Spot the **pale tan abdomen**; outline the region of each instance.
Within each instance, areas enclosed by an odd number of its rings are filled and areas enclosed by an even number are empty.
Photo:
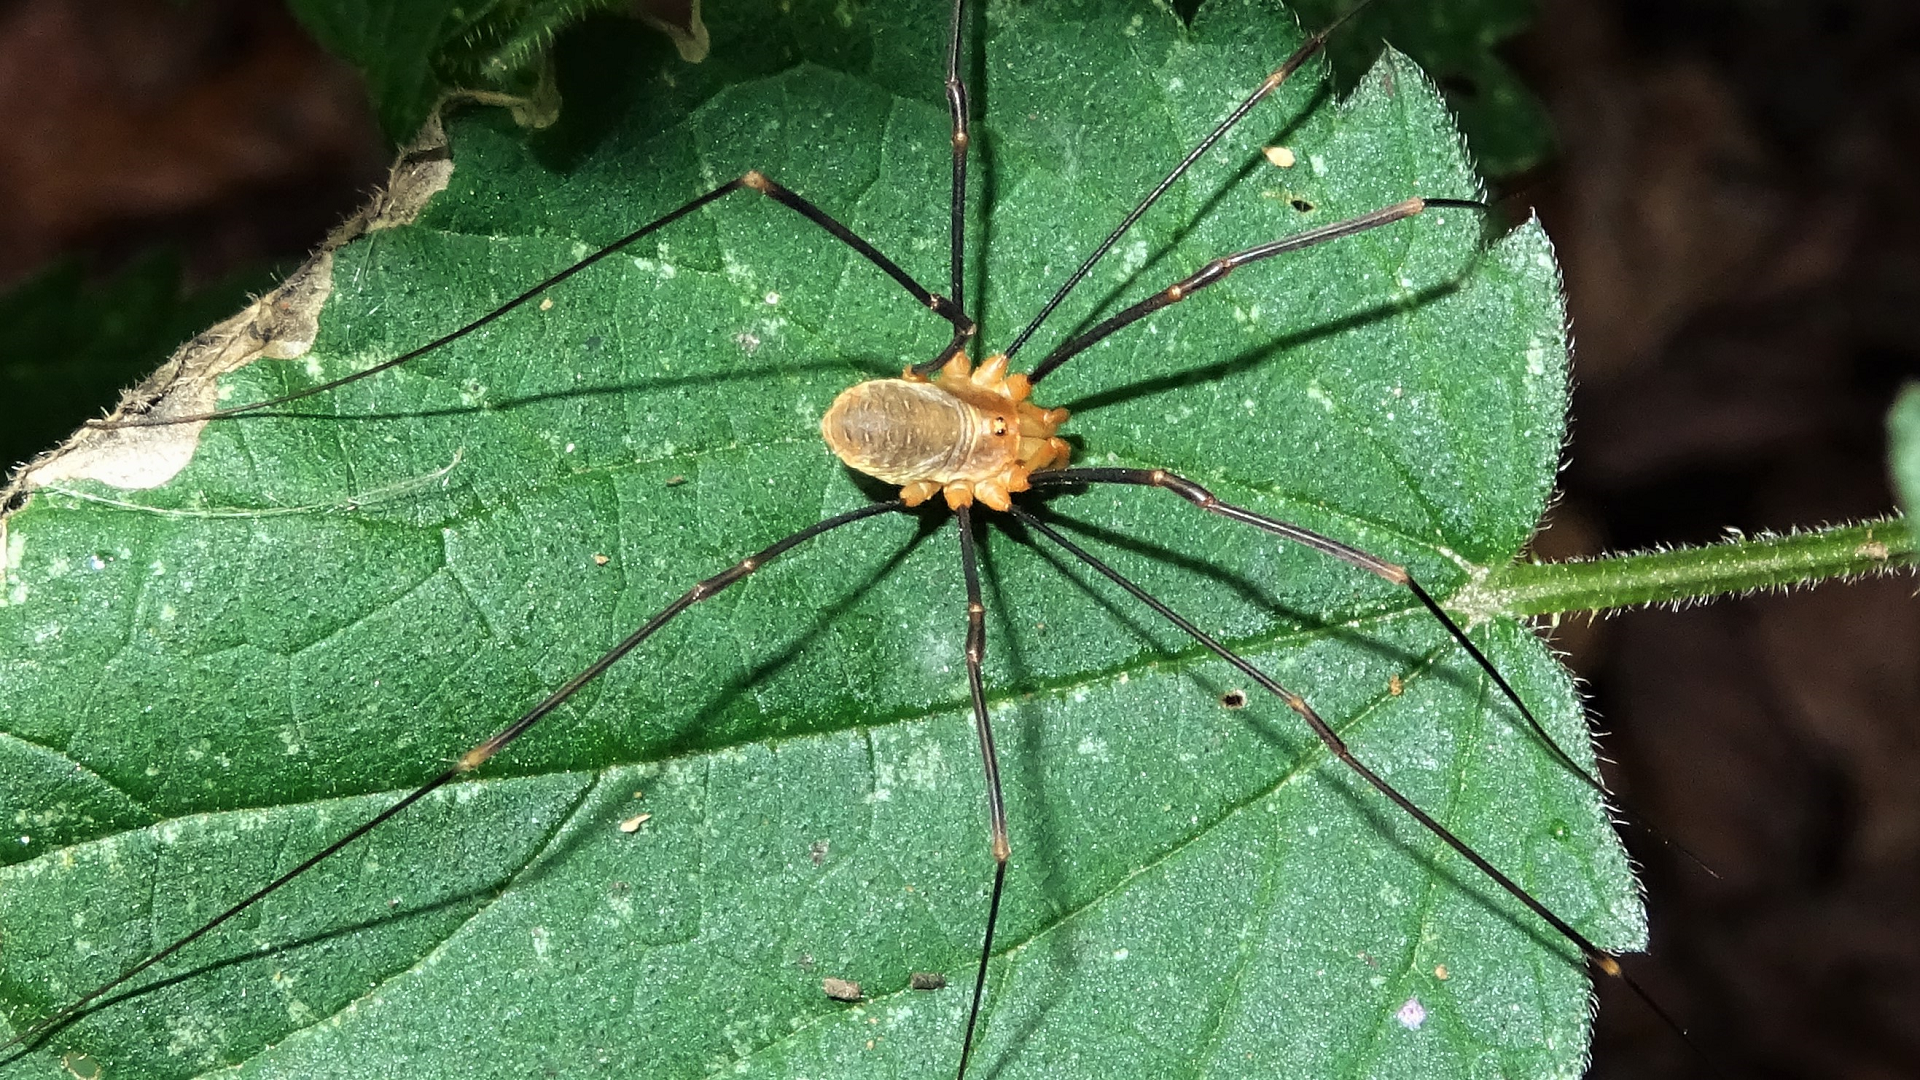
[[[855,385],[838,396],[821,421],[822,434],[830,449],[850,467],[886,482],[901,485],[901,501],[914,507],[939,492],[955,510],[977,500],[995,509],[1008,510],[1011,493],[1026,490],[1031,472],[1066,465],[1070,447],[1054,433],[1067,418],[1065,409],[1042,410],[1026,400],[1031,388],[1024,374],[1007,375],[1005,355],[990,356],[976,371],[963,353],[948,360],[933,383],[908,370],[902,378],[872,380]]]
[[[822,419],[822,434],[831,449],[852,468],[886,482],[902,485],[923,480],[942,484],[999,471],[1013,460],[1007,439],[992,438],[988,419],[977,409],[930,382],[884,379],[859,383],[840,394]]]

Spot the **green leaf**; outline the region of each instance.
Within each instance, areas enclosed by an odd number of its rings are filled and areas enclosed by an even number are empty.
[[[1901,392],[1889,413],[1888,424],[1890,469],[1897,502],[1905,514],[1912,515],[1920,504],[1920,386],[1910,383]]]
[[[698,580],[802,526],[885,494],[839,467],[817,439],[817,419],[839,389],[936,353],[948,329],[874,268],[778,204],[736,193],[449,349],[267,417],[208,424],[180,475],[146,491],[64,480],[6,519],[0,614],[0,813],[16,825],[0,873],[0,1003],[18,1031],[244,896],[500,727]],[[961,656],[965,596],[948,515],[933,510],[872,519],[813,541],[681,618],[494,761],[65,1027],[0,1075],[186,1077],[238,1064],[248,1076],[939,1075],[955,1065],[992,865]],[[995,524],[984,533],[990,695],[1014,845],[976,1061],[979,1076],[1577,1074],[1585,1056],[1589,991],[1576,953],[1330,758],[1293,717],[1223,666],[1055,552]],[[1547,498],[1564,432],[1565,350],[1557,268],[1537,226],[1488,240],[1474,214],[1438,209],[1391,227],[1252,267],[1085,353],[1041,386],[1042,402],[1069,407],[1080,462],[1166,466],[1242,503],[1406,563],[1444,600],[1521,547]],[[769,21],[709,10],[715,63],[645,67],[621,55],[659,49],[609,32],[584,46],[608,62],[600,104],[529,146],[498,116],[471,116],[454,131],[452,182],[415,226],[375,233],[339,251],[311,354],[249,365],[221,383],[228,404],[258,400],[364,367],[458,326],[549,273],[751,166],[808,196],[936,288],[944,288],[947,149],[939,20],[818,4]],[[1308,698],[1364,759],[1594,940],[1627,949],[1643,940],[1638,897],[1604,814],[1402,590],[1150,491],[1100,489],[1047,503],[1082,541]],[[988,344],[1003,343],[1133,201],[1299,40],[1291,17],[1249,2],[1213,4],[1188,28],[1148,3],[1128,15],[1057,1],[993,5],[980,20],[970,294]],[[1223,253],[1418,195],[1472,197],[1478,190],[1438,96],[1408,61],[1389,53],[1345,103],[1324,98],[1307,71],[1196,167],[1093,274],[1026,354]],[[1588,735],[1569,678],[1527,628],[1497,621],[1473,632],[1562,743],[1584,758]],[[863,1005],[826,999],[825,976],[859,981]],[[907,990],[912,971],[945,972],[947,990]],[[1259,154],[1270,143],[1297,151],[1289,170]]]

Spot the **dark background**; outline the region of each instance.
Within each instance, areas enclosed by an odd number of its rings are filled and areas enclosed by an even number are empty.
[[[1563,154],[1516,197],[1537,204],[1566,267],[1576,349],[1572,439],[1561,505],[1539,547],[1557,554],[1709,542],[1728,529],[1781,531],[1886,513],[1884,413],[1900,381],[1920,375],[1920,6],[1907,0],[1551,0],[1512,56],[1553,114]],[[1637,836],[1652,913],[1654,958],[1634,968],[1665,1004],[1697,1029],[1699,1045],[1731,1076],[1892,1078],[1920,1075],[1920,616],[1911,575],[1689,608],[1627,612],[1559,636],[1593,693],[1592,707],[1621,793],[1720,871],[1718,882]],[[1628,994],[1603,994],[1596,1078],[1703,1075],[1684,1047]]]
[[[1505,52],[1553,114],[1562,153],[1546,166],[1505,183],[1509,207],[1538,207],[1566,266],[1576,345],[1574,431],[1561,500],[1536,548],[1553,557],[1716,540],[1728,529],[1777,531],[1886,514],[1884,414],[1900,381],[1920,374],[1920,9],[1912,0],[1542,0],[1539,21]],[[1638,611],[1557,627],[1556,640],[1588,684],[1616,788],[1721,873],[1717,881],[1636,835],[1654,920],[1654,955],[1632,967],[1727,1076],[1897,1078],[1920,1074],[1920,615],[1910,575],[1678,610]],[[76,252],[84,275],[105,282],[161,245],[176,249],[188,287],[241,278],[264,288],[269,265],[294,263],[383,177],[387,156],[354,73],[320,53],[278,7],[251,0],[11,0],[0,8],[0,289]],[[1693,1052],[1619,987],[1603,987],[1595,1077],[1707,1076]]]

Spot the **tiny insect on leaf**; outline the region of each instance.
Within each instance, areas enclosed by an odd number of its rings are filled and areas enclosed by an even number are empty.
[[[537,700],[690,585],[804,525],[886,495],[830,458],[817,421],[840,390],[938,353],[951,331],[868,264],[769,200],[739,196],[703,210],[457,345],[298,406],[206,426],[185,469],[157,489],[64,481],[7,518],[0,598],[0,807],[11,831],[0,872],[0,1014],[18,1029],[91,988],[317,849]],[[991,863],[961,659],[965,599],[944,509],[867,520],[809,543],[667,628],[471,781],[453,785],[61,1030],[0,1075],[56,1075],[60,1055],[83,1053],[115,1075],[182,1078],[239,1063],[258,1076],[624,1074],[940,1075],[951,1068],[964,994],[908,992],[916,971],[972,971]],[[1000,739],[1014,849],[976,1060],[996,1076],[1231,1074],[1458,1076],[1490,1060],[1512,1075],[1572,1075],[1585,1058],[1588,990],[1576,953],[1343,769],[1272,699],[1051,551],[984,529],[990,702]],[[1255,266],[1087,351],[1035,393],[1070,412],[1076,462],[1173,469],[1233,501],[1410,565],[1442,601],[1525,542],[1549,494],[1564,434],[1566,355],[1557,267],[1536,225],[1488,239],[1477,215],[1453,208]],[[250,365],[222,381],[223,403],[257,401],[366,367],[446,331],[723,179],[757,168],[835,215],[926,283],[944,281],[947,137],[940,28],[919,15],[797,2],[777,22],[710,9],[711,59],[689,67],[655,41],[605,30],[573,48],[624,57],[555,131],[529,142],[490,113],[456,123],[451,182],[412,227],[377,232],[338,252],[311,354]],[[1052,521],[1306,696],[1367,761],[1598,943],[1629,949],[1642,938],[1638,897],[1604,815],[1405,591],[1148,490],[1099,490],[1047,500]],[[1205,6],[1190,29],[1149,3],[1091,15],[1055,2],[993,5],[982,15],[971,297],[987,346],[999,345],[1158,176],[1301,39],[1291,19],[1250,1]],[[1417,196],[1475,198],[1479,188],[1431,85],[1391,53],[1340,103],[1307,78],[1286,85],[1139,224],[1050,325],[1061,335],[1230,251]],[[1527,628],[1495,621],[1472,632],[1564,747],[1588,740],[1571,682]],[[822,995],[825,972],[863,988],[857,1010]],[[642,788],[644,836],[622,832]]]

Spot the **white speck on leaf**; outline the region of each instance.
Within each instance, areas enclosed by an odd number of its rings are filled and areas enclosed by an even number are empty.
[[[1530,345],[1526,353],[1526,368],[1528,375],[1537,377],[1545,373],[1545,348],[1537,342]]]
[[[951,773],[939,744],[928,742],[911,750],[902,763],[899,772],[900,779],[916,789],[924,791],[936,790]]]

